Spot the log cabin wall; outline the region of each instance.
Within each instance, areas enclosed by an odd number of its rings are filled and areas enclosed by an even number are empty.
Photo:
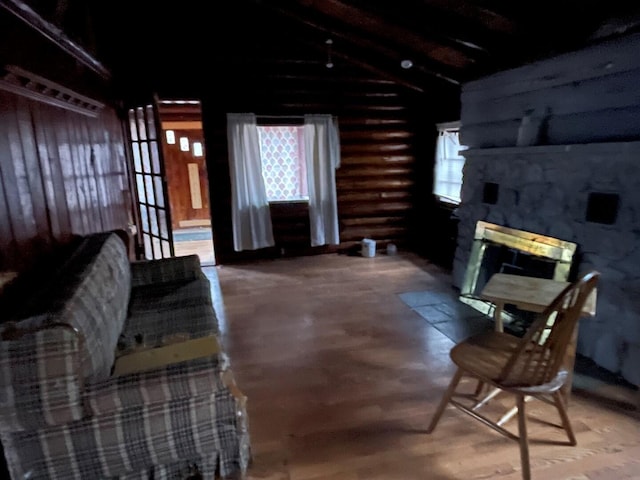
[[[422,242],[424,227],[430,214],[432,173],[436,132],[435,119],[449,100],[449,109],[456,109],[457,101],[455,94],[440,103],[426,95],[416,95],[392,82],[373,78],[365,72],[336,69],[331,71],[319,65],[316,70],[303,75],[297,69],[289,75],[256,77],[256,73],[248,74],[252,81],[239,78],[229,83],[224,95],[204,95],[202,105],[210,184],[213,231],[217,258],[220,263],[266,256],[301,255],[356,249],[364,237],[376,239],[379,250],[391,241],[402,248],[414,248]],[[308,208],[306,203],[277,203],[270,205],[276,246],[254,252],[237,252],[233,251],[231,212],[231,191],[227,153],[226,112],[252,112],[259,116],[283,116],[283,123],[302,120],[299,116],[310,113],[328,113],[338,116],[341,148],[341,166],[336,172],[340,247],[310,247]]]
[[[47,105],[9,93],[0,91],[0,262],[2,269],[24,269],[60,241],[64,241],[72,235],[103,231],[127,227],[129,198],[121,123],[112,110],[106,109],[95,119],[54,106]]]

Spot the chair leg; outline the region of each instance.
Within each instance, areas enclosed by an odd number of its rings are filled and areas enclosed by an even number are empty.
[[[474,395],[475,397],[479,397],[484,389],[485,384],[484,383],[482,380],[478,380],[478,381]]]
[[[478,410],[487,404],[498,395],[503,392],[500,388],[495,388],[487,394],[482,400],[478,400],[471,409],[475,411]]]
[[[526,422],[525,402],[524,395],[520,394],[517,397],[518,419],[520,454],[523,480],[531,480],[530,464],[529,459],[529,455],[528,440]]]
[[[556,407],[560,415],[562,421],[563,427],[567,434],[569,439],[570,445],[575,446],[577,443],[565,406],[563,398],[563,395],[561,391],[556,391],[552,396]]]
[[[457,386],[462,376],[462,370],[458,368],[450,383],[448,388],[443,397],[437,409],[427,430],[427,433],[431,433],[435,428],[446,407],[454,393]]]

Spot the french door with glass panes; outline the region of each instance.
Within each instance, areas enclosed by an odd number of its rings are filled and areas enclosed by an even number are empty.
[[[156,104],[154,102],[148,105],[130,109],[128,113],[128,122],[132,152],[134,186],[136,193],[139,218],[139,234],[146,259],[154,259],[165,258],[174,256],[174,248],[171,227],[171,223],[164,164],[158,136],[160,131]]]

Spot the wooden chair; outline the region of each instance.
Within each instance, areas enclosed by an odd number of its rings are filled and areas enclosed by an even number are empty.
[[[587,274],[564,289],[529,328],[522,338],[500,332],[488,332],[471,337],[456,345],[450,352],[451,358],[458,368],[428,428],[428,434],[434,430],[446,407],[449,403],[505,436],[519,442],[523,479],[527,480],[531,478],[526,424],[525,399],[536,398],[553,405],[557,408],[570,445],[576,445],[576,440],[566,410],[566,399],[563,386],[570,386],[574,349],[570,348],[575,340],[577,325],[585,301],[596,285],[600,274],[594,271]],[[478,402],[470,407],[453,398],[462,395],[455,392],[462,376],[469,376],[500,391],[512,393],[516,396],[518,420],[518,436],[500,426],[502,422],[496,422],[476,411],[487,402]]]

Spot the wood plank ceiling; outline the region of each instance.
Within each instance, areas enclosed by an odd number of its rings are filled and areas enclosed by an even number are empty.
[[[302,67],[326,64],[329,47],[325,40],[332,38],[331,53],[335,68],[345,65],[354,66],[418,92],[454,86],[490,73],[584,45],[598,38],[638,28],[637,8],[622,0],[542,0],[530,1],[494,0],[401,0],[382,2],[363,0],[239,0],[213,4],[193,0],[148,3],[117,0],[95,2],[30,0],[29,5],[103,60],[118,78],[126,78],[125,89],[148,88],[192,95],[240,63],[247,63],[259,69],[277,70],[282,65],[296,62]],[[412,68],[402,69],[401,60],[412,60]],[[191,75],[180,74],[176,66],[183,66]],[[174,68],[170,73],[166,67],[168,63]],[[17,0],[2,0],[13,4]]]

